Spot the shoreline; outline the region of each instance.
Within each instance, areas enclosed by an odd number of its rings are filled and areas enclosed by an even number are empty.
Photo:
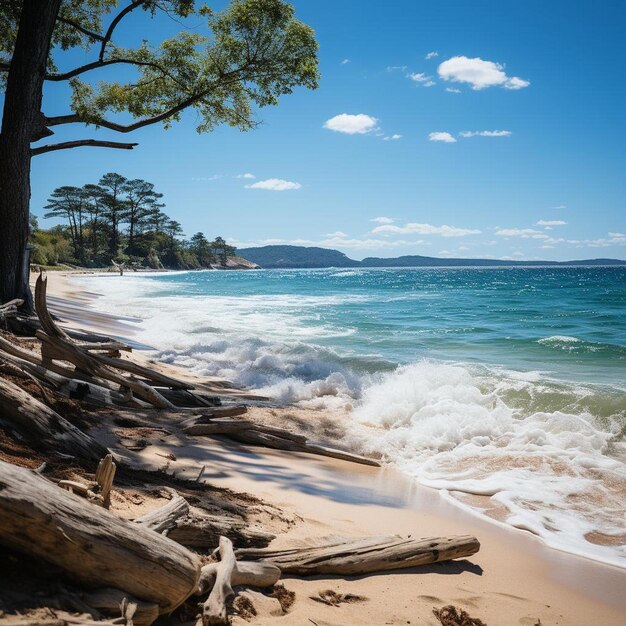
[[[294,609],[281,620],[286,624],[309,623],[307,615],[314,616],[317,624],[397,624],[417,619],[417,623],[437,624],[431,613],[433,607],[455,603],[490,624],[551,624],[619,623],[626,613],[626,601],[620,593],[626,583],[626,570],[547,547],[539,538],[471,513],[448,501],[441,492],[418,485],[416,481],[390,468],[373,469],[302,454],[290,454],[208,440],[181,450],[173,443],[153,444],[140,454],[143,460],[162,467],[164,454],[176,450],[176,472],[196,475],[205,460],[207,464],[206,479],[214,485],[248,492],[276,506],[297,520],[284,536],[279,536],[275,544],[325,534],[362,534],[395,533],[421,535],[474,533],[482,543],[481,551],[469,562],[465,561],[354,580],[332,579],[304,580],[285,578],[286,586],[298,593]],[[82,290],[70,279],[75,272],[55,273],[50,285],[51,308],[78,327],[132,339],[132,318],[118,319],[88,308],[99,294]],[[327,588],[368,596],[369,602],[337,609],[308,600],[308,596]],[[256,408],[260,420],[267,409]],[[116,447],[115,452],[124,456],[124,448]],[[261,618],[253,623],[271,623]]]

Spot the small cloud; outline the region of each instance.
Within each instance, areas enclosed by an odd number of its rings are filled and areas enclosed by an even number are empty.
[[[518,77],[512,77],[505,82],[503,86],[507,89],[516,90],[524,88],[530,85],[529,81],[522,79]]]
[[[322,127],[333,131],[348,134],[366,134],[377,129],[378,119],[365,114],[348,114],[344,113],[328,119]]]
[[[507,137],[511,135],[513,131],[503,130],[496,130],[490,131],[487,130],[483,131],[463,131],[459,133],[461,137],[467,138],[474,137]]]
[[[456,88],[446,87],[446,92],[458,94],[459,93],[461,93],[461,90]]]
[[[235,178],[240,179],[253,179],[257,177],[251,173],[244,173],[242,174],[236,175]]]
[[[427,53],[425,57],[426,60],[429,60],[435,58],[439,56],[439,53],[436,51],[432,51],[428,53]]]
[[[536,222],[537,227],[538,226],[551,227],[556,226],[560,226],[565,225],[568,223],[566,221],[560,220],[540,220]]]
[[[453,143],[457,141],[450,133],[446,132],[431,132],[428,137],[430,141],[439,142]]]
[[[390,136],[385,136],[384,139],[385,141],[394,140],[398,140],[402,138],[402,135],[400,134],[394,134]]]
[[[341,65],[345,65],[351,63],[351,60],[347,58],[344,58],[340,63]]]
[[[535,229],[527,228],[523,229],[517,228],[500,228],[495,231],[496,236],[509,237],[516,237],[538,239],[550,239],[546,234],[542,232]]]
[[[349,236],[347,234],[341,231],[334,231],[336,232],[324,234],[326,235],[323,235],[328,238],[339,238],[341,239],[346,238]]]
[[[398,226],[387,224],[375,227],[371,232],[374,234],[382,233],[391,234],[408,234],[431,235],[439,235],[445,237],[460,237],[470,235],[479,234],[482,232],[477,229],[468,229],[455,227],[446,225],[436,226],[430,224],[418,223],[408,223],[403,226]]]
[[[517,77],[510,77],[505,73],[503,65],[491,61],[487,61],[480,58],[469,58],[465,56],[455,56],[441,63],[438,68],[438,74],[443,80],[470,84],[473,90],[480,90],[494,86],[500,86],[514,91],[528,86],[531,82]]]
[[[263,180],[246,186],[246,188],[253,189],[258,189],[276,191],[297,190],[301,188],[301,183],[289,181],[283,179],[271,178],[269,179]]]
[[[405,72],[407,69],[407,65],[402,65],[404,66],[387,66],[386,71],[389,72]]]
[[[426,81],[428,82],[423,83],[423,87],[427,87],[425,88],[431,87],[437,84],[434,81],[430,80]]]
[[[407,75],[409,79],[415,82],[427,82],[432,78],[424,73],[411,73]]]
[[[392,224],[395,220],[395,219],[389,217],[381,216],[380,217],[376,217],[371,219],[370,221],[375,222],[382,225],[388,224]]]
[[[554,209],[566,209],[567,207],[567,206],[563,204],[555,206],[549,208]]]

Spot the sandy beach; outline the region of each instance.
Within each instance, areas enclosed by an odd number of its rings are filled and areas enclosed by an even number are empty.
[[[469,559],[393,573],[346,579],[337,577],[308,580],[286,577],[281,582],[297,595],[290,611],[281,618],[260,614],[251,621],[255,624],[320,625],[440,624],[431,611],[453,603],[490,626],[586,625],[593,623],[616,626],[626,621],[626,571],[551,549],[530,533],[514,530],[468,512],[446,500],[440,492],[424,488],[392,469],[367,467],[309,455],[238,446],[208,438],[197,438],[192,444],[161,436],[141,451],[132,453],[113,439],[105,443],[130,465],[139,460],[144,467],[162,468],[169,454],[168,469],[178,476],[196,476],[204,465],[203,480],[216,486],[252,494],[280,511],[279,519],[268,522],[278,536],[272,547],[285,546],[307,539],[329,535],[359,536],[396,533],[404,536],[423,537],[464,534],[476,535],[482,545],[480,551]],[[49,273],[50,308],[63,320],[81,328],[133,340],[132,324],[97,312],[96,293],[81,291],[68,272]],[[360,601],[331,607],[310,598],[328,589],[365,598]],[[293,407],[253,408],[250,415],[255,420],[281,421],[281,415],[293,414]],[[320,419],[325,417],[314,410],[301,413],[303,419]],[[248,623],[236,616],[234,624]]]

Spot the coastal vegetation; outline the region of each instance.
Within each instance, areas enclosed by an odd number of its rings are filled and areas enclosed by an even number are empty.
[[[128,179],[117,173],[107,173],[96,183],[89,183],[79,187],[66,185],[57,188],[52,192],[45,209],[44,218],[62,220],[62,224],[47,230],[40,229],[38,219],[31,215],[31,263],[40,266],[55,266],[61,264],[78,265],[82,267],[106,267],[123,264],[133,268],[144,267],[154,269],[195,269],[226,265],[227,259],[235,255],[236,249],[219,236],[210,241],[201,231],[187,239],[183,239],[183,230],[179,222],[170,218],[164,211],[163,195],[156,190],[154,184],[140,179]]]

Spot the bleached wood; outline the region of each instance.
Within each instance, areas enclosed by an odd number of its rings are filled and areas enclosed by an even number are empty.
[[[395,536],[372,537],[355,540],[332,540],[328,544],[280,550],[262,549],[242,549],[237,551],[237,555],[249,559],[264,559],[278,566],[282,572],[298,575],[315,575],[319,574],[342,575],[357,575],[413,567],[470,556],[478,552],[480,545],[475,537],[467,535],[461,536],[412,539]]]
[[[189,511],[189,503],[182,497],[174,492],[172,498],[163,506],[149,512],[134,521],[156,532],[167,535],[170,530],[176,526],[176,522],[182,517],[186,516]]]
[[[34,472],[0,461],[0,543],[54,563],[85,585],[96,588],[109,587],[120,589],[143,601],[157,603],[160,613],[169,613],[197,590],[201,564],[197,556],[178,544],[147,528],[121,519],[107,511],[63,490]]]
[[[265,587],[275,584],[280,576],[280,569],[268,563],[246,564],[237,562],[234,552],[232,543],[228,538],[221,536],[219,542],[219,547],[215,552],[220,558],[219,562],[203,566],[197,593],[202,593],[212,585],[210,594],[203,606],[202,618],[203,626],[208,626],[228,624],[227,602],[234,594],[232,586],[244,584],[250,586]]]
[[[116,465],[111,454],[108,454],[101,459],[96,470],[95,479],[100,488],[100,494],[102,498],[104,507],[108,509],[110,506],[110,495],[116,470]]]
[[[36,446],[71,455],[87,461],[95,461],[109,452],[91,437],[74,426],[50,408],[10,381],[0,378],[0,416],[8,420],[16,429],[33,442]]]
[[[114,588],[102,588],[84,594],[82,598],[87,605],[94,608],[111,617],[119,617],[124,600],[126,600],[126,605],[131,604],[136,605],[132,617],[133,626],[148,626],[158,618],[159,614],[159,605],[153,602],[146,602],[130,596],[127,592]]]

